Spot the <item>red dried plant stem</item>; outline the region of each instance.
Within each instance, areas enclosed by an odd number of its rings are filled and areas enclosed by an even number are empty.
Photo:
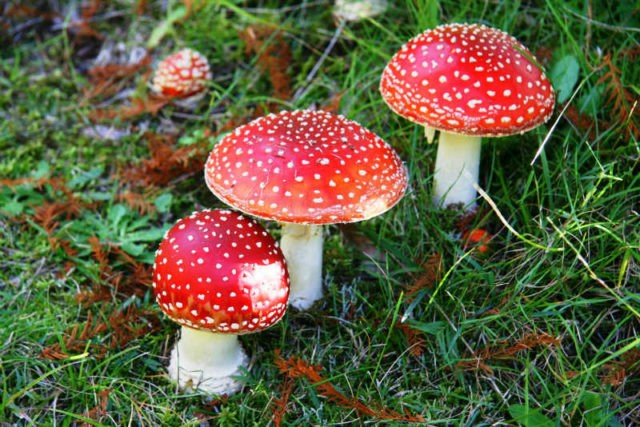
[[[486,364],[490,360],[506,360],[513,359],[516,354],[526,350],[529,350],[539,346],[548,346],[559,347],[561,344],[561,339],[543,332],[539,333],[534,332],[526,334],[514,344],[507,346],[502,343],[495,345],[490,345],[474,352],[455,365],[455,367],[464,370],[483,370],[489,374],[493,374],[493,370]]]
[[[402,414],[396,411],[385,408],[378,405],[366,404],[359,400],[353,397],[345,395],[337,390],[331,383],[322,376],[320,372],[322,368],[320,365],[312,365],[298,357],[294,356],[284,359],[279,351],[274,352],[276,357],[275,363],[280,371],[289,378],[305,378],[316,388],[321,396],[326,397],[329,401],[342,407],[354,410],[359,414],[368,416],[379,419],[407,422],[425,422],[424,418],[419,415],[412,415],[408,413]]]
[[[290,48],[277,28],[266,26],[252,25],[239,35],[245,43],[245,53],[254,53],[258,55],[257,62],[260,69],[268,74],[273,90],[273,96],[278,99],[285,100],[290,99],[292,92],[291,81],[288,71],[291,61],[291,53]]]
[[[287,411],[287,406],[289,402],[290,396],[293,390],[295,383],[293,378],[289,377],[285,377],[285,378],[281,385],[280,390],[280,397],[273,400],[272,410],[273,412],[272,421],[275,426],[279,427],[284,419]]]

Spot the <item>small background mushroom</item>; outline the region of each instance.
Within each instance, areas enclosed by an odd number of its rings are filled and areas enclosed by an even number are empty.
[[[204,55],[190,48],[184,48],[160,60],[158,64],[151,82],[151,88],[154,93],[172,99],[177,105],[189,109],[193,109],[206,93],[208,82],[212,79],[212,75],[208,61]]]

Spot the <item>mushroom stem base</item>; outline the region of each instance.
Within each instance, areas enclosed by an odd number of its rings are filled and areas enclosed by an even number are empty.
[[[478,181],[481,146],[481,137],[468,136],[444,132],[440,133],[435,165],[434,178],[433,203],[437,206],[441,205],[446,206],[457,204],[462,204],[464,208],[469,209],[473,208],[475,204],[476,192],[474,185]]]
[[[322,297],[322,272],[323,250],[323,239],[322,226],[285,223],[282,227],[282,234],[280,246],[286,260],[290,278],[290,291],[289,302],[291,306],[300,310],[308,309],[313,303]]]
[[[186,391],[199,390],[211,394],[231,394],[240,390],[243,384],[232,376],[241,374],[241,367],[248,367],[248,358],[241,346],[237,335],[204,331],[182,326],[180,338],[171,352],[168,374],[170,378],[178,383],[179,388]]]

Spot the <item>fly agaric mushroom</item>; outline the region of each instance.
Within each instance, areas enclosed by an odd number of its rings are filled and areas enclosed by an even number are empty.
[[[432,139],[435,130],[440,130],[439,142],[434,175],[434,204],[449,205],[459,203],[468,206],[474,203],[476,192],[474,185],[478,181],[481,136],[499,137],[525,132],[545,122],[553,112],[554,100],[553,90],[541,67],[527,48],[505,32],[482,25],[468,24],[447,24],[428,30],[408,41],[392,58],[383,71],[380,86],[382,97],[393,111],[409,120],[424,126],[428,142]]]
[[[268,328],[280,320],[285,313],[289,291],[289,279],[283,256],[275,241],[259,223],[236,212],[225,210],[204,210],[192,214],[176,223],[165,235],[156,253],[153,276],[153,288],[159,305],[169,318],[181,325],[181,336],[171,353],[168,371],[170,378],[176,381],[181,389],[199,389],[209,393],[230,394],[239,390],[242,384],[234,378],[248,363],[247,357],[238,340],[238,335],[255,332]]]
[[[383,213],[396,204],[404,195],[408,180],[405,167],[394,149],[372,132],[350,120],[327,112],[303,110],[267,115],[240,127],[223,138],[212,150],[205,166],[205,180],[211,191],[224,202],[241,211],[261,218],[279,221],[283,224],[280,245],[285,256],[291,279],[290,304],[299,309],[306,309],[322,296],[322,255],[323,241],[322,224],[347,223],[365,220]]]
[[[152,90],[159,95],[173,99],[180,106],[191,108],[205,95],[207,84],[212,78],[212,76],[207,59],[201,53],[189,48],[185,48],[164,58],[157,66],[151,85]]]

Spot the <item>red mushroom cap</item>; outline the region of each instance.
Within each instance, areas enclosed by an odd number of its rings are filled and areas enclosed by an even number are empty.
[[[466,24],[448,24],[428,30],[408,41],[390,61],[383,72],[380,87],[381,94],[391,109],[411,121],[447,132],[478,136],[501,136],[524,132],[545,122],[551,115],[554,104],[553,90],[541,67],[530,52],[514,38],[505,32],[482,25]]]
[[[204,92],[206,88],[206,84],[212,77],[208,62],[204,56],[198,52],[188,48],[185,48],[163,59],[157,66],[152,83],[152,88],[154,92],[167,97],[187,98]]]
[[[211,191],[224,202],[242,211],[262,218],[294,223],[311,224],[345,223],[364,220],[382,213],[389,209],[401,199],[407,187],[407,175],[405,167],[395,151],[377,135],[354,122],[327,112],[306,110],[270,114],[240,127],[222,139],[212,150],[205,167],[205,180]]]
[[[259,223],[236,212],[225,210],[207,210],[194,213],[176,223],[165,235],[156,253],[153,277],[153,286],[158,304],[171,319],[182,325],[198,329],[240,334],[258,331],[269,327],[281,319],[285,312],[289,293],[289,278],[282,253],[274,239]]]

